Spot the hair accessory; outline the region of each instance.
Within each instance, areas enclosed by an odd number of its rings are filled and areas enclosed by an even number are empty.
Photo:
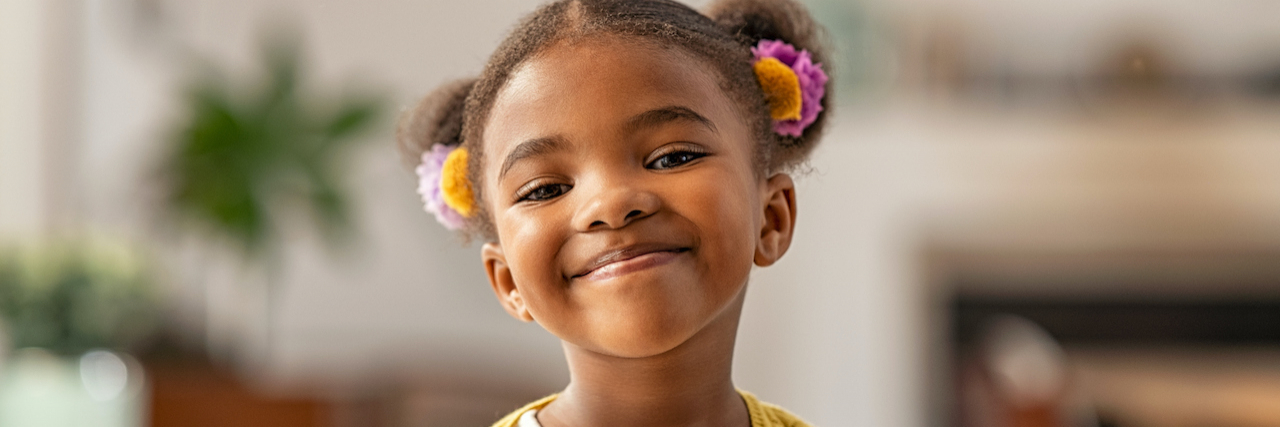
[[[772,57],[767,57],[757,61],[753,67],[769,103],[771,116],[775,120],[801,120],[802,98],[801,88],[797,75],[791,68]]]
[[[825,94],[825,85],[828,79],[820,64],[813,64],[811,54],[806,50],[797,51],[794,46],[780,40],[760,40],[757,46],[751,48],[753,55],[752,65],[770,106],[770,113],[774,121],[774,131],[783,136],[800,137],[803,130],[815,121],[819,112],[823,110],[821,101]]]
[[[445,203],[464,217],[472,216],[474,209],[474,195],[468,177],[467,169],[468,163],[468,151],[464,148],[457,148],[450,153],[444,162],[441,173],[441,190]]]
[[[437,220],[448,229],[457,230],[465,227],[466,219],[474,212],[474,196],[467,177],[467,155],[466,150],[458,147],[441,144],[434,144],[431,150],[423,153],[420,165],[414,169],[419,178],[418,192],[422,197],[426,211],[435,215]]]

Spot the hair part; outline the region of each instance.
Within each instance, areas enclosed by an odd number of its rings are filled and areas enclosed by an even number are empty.
[[[478,208],[466,227],[467,236],[495,240],[496,235],[489,212],[485,208],[482,180],[484,131],[495,99],[519,66],[557,43],[611,34],[663,46],[678,46],[716,71],[722,91],[734,102],[754,134],[756,170],[761,174],[793,169],[804,163],[822,135],[831,108],[829,87],[816,121],[804,130],[799,138],[775,134],[767,103],[750,64],[752,47],[763,39],[779,39],[810,52],[815,63],[821,63],[830,75],[825,35],[803,6],[793,0],[719,0],[710,5],[706,15],[673,0],[560,0],[544,5],[528,15],[496,49],[478,78],[466,79],[442,85],[402,117],[397,136],[402,153],[414,163],[435,144],[462,145],[470,151],[469,178],[474,189]]]

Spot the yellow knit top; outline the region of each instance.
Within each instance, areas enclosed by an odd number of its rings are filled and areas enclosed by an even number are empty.
[[[779,406],[760,401],[752,394],[742,390],[738,390],[748,408],[751,423],[751,427],[811,427],[809,424]],[[505,416],[491,427],[516,427],[521,415],[530,410],[542,408],[558,397],[557,393],[535,401]]]

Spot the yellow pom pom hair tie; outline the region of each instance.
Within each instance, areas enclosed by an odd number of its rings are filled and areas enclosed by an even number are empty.
[[[468,163],[468,151],[464,148],[457,148],[451,152],[444,162],[441,172],[441,179],[440,188],[445,204],[456,211],[464,217],[471,217],[474,213],[475,209],[474,194],[467,175]]]
[[[422,196],[425,211],[434,215],[439,222],[447,228],[454,230],[464,230],[467,225],[467,219],[475,213],[474,193],[467,176],[468,162],[468,152],[456,145],[436,144],[429,150],[421,154],[421,163],[414,169],[419,179],[418,193]]]
[[[762,90],[769,104],[774,130],[779,135],[800,138],[805,129],[817,121],[820,112],[824,109],[822,105],[828,78],[820,63],[813,63],[811,53],[780,40],[760,40],[757,45],[751,48],[753,56],[752,65]]]
[[[802,96],[800,83],[798,77],[792,69],[775,58],[767,57],[756,62],[753,67],[770,107],[770,114],[774,120],[797,120],[801,119]]]

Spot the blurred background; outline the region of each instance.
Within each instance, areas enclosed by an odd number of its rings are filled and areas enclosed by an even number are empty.
[[[1222,426],[1280,426],[1280,23],[1280,3],[1267,0],[1023,0],[807,0],[840,54],[832,60],[838,86],[833,125],[799,182],[798,237],[782,263],[755,272],[739,336],[736,383],[823,426]],[[477,245],[465,246],[422,211],[411,169],[396,155],[392,135],[396,115],[442,82],[476,75],[503,34],[539,1],[329,0],[4,0],[0,2],[0,370],[0,426],[484,426],[521,404],[564,387],[568,377],[557,338],[511,319],[496,304],[480,267]]]

